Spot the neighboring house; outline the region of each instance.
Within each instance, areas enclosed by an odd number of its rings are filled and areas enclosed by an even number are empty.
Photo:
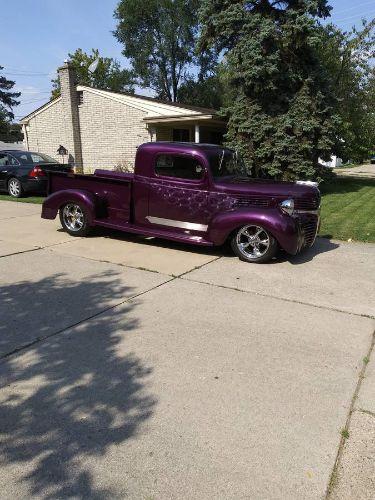
[[[343,162],[342,159],[336,156],[332,156],[330,161],[325,161],[321,159],[319,159],[319,163],[325,167],[334,168],[342,166]]]
[[[57,151],[61,145],[67,150],[67,154],[59,157],[61,162],[73,162],[78,169],[90,174],[95,168],[105,168],[112,169],[118,165],[133,164],[137,147],[144,142],[153,141],[171,141],[221,143],[226,124],[217,114],[215,110],[182,105],[178,103],[163,102],[152,98],[124,93],[119,93],[75,84],[75,73],[68,63],[59,69],[61,96],[47,103],[22,119],[25,149],[45,153],[58,159]]]

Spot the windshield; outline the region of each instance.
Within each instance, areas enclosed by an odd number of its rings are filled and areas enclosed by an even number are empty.
[[[217,155],[217,154],[211,156],[210,161],[210,165],[212,174],[214,178],[219,177],[232,176],[236,174],[244,174],[245,172],[243,160],[241,158],[236,152],[228,149],[223,149],[221,154]]]
[[[52,163],[56,163],[58,162],[54,159],[46,155],[41,153],[27,152],[21,151],[23,152],[11,153],[23,164],[31,164]]]

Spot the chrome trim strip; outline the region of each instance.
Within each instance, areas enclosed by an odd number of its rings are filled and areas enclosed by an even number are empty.
[[[145,217],[150,223],[155,224],[184,229],[198,231],[206,232],[209,226],[206,225],[181,221],[174,220],[156,217],[150,216]]]
[[[294,213],[299,214],[308,214],[319,215],[320,213],[320,209],[316,209],[318,210],[294,210]]]

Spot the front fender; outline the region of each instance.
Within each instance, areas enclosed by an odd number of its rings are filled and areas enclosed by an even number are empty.
[[[282,213],[277,209],[269,209],[253,208],[251,209],[241,209],[220,214],[214,217],[209,226],[208,233],[208,239],[216,245],[222,245],[227,239],[233,231],[247,224],[255,224],[263,227],[271,233],[285,251],[291,254],[296,254],[300,246],[300,234],[297,222],[291,217]]]
[[[96,214],[97,204],[94,195],[88,191],[78,190],[62,190],[51,194],[45,200],[42,206],[42,210],[41,217],[45,219],[55,219],[59,209],[67,203],[74,202],[80,203],[82,205],[86,208],[89,225],[92,224]]]

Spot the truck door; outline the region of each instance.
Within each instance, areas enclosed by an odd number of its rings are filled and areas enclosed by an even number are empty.
[[[179,232],[206,232],[209,217],[208,202],[209,204],[208,175],[206,169],[194,155],[188,154],[164,153],[156,157],[153,177],[150,181],[149,190],[149,206],[147,220],[150,225],[157,226]]]

